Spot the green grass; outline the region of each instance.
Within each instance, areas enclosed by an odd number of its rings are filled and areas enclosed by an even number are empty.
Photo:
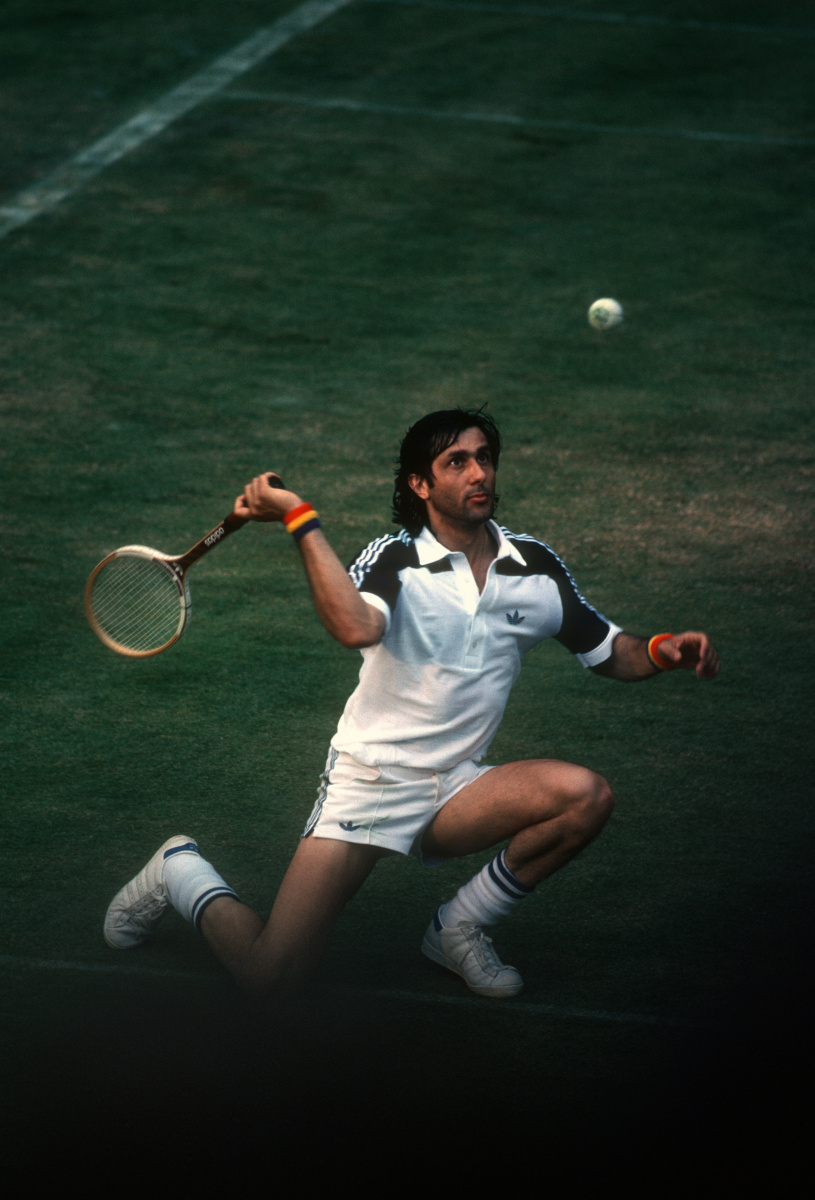
[[[282,1155],[287,1116],[251,1073],[253,1036],[263,1043],[264,1087],[284,1078],[296,1120],[309,1123],[315,1095],[386,1098],[407,1123],[431,1107],[479,1126],[485,1077],[512,1091],[505,1128],[541,1138],[554,1171],[585,1121],[608,1120],[625,1148],[638,1129],[654,1147],[678,1113],[703,1146],[718,1103],[735,1111],[748,1135],[773,1116],[767,1097],[792,1090],[769,1060],[800,1062],[801,965],[809,956],[811,801],[812,337],[812,150],[571,132],[317,108],[220,96],[0,243],[4,583],[0,877],[7,1094],[23,1128],[40,1111],[55,1122],[59,1095],[92,1063],[73,1134],[95,1107],[119,1113],[118,1087],[146,1094],[171,1038],[207,1034],[186,1091],[244,1089],[247,1129],[268,1118]],[[295,553],[280,529],[248,528],[194,570],[192,625],[172,652],[138,664],[115,658],[94,641],[81,616],[81,590],[91,566],[113,546],[140,541],[181,552],[224,515],[247,478],[273,467],[315,503],[342,558],[388,528],[392,461],[403,428],[426,410],[488,402],[504,433],[500,518],[553,544],[595,605],[632,631],[706,627],[722,652],[722,676],[706,688],[684,675],[626,688],[583,672],[554,644],[530,655],[490,759],[553,755],[588,764],[611,779],[619,804],[604,836],[497,931],[500,953],[522,969],[533,1004],[656,1017],[666,1024],[629,1024],[434,1002],[462,992],[417,955],[428,914],[482,859],[423,874],[415,863],[386,862],[343,916],[308,1012],[321,1031],[295,1087],[304,1026],[284,1012],[277,1042],[262,1014],[244,1011],[201,944],[173,918],[152,947],[116,966],[98,931],[110,894],[169,832],[191,832],[247,900],[266,912],[311,806],[329,738],[359,665],[319,628]],[[249,90],[578,121],[812,138],[808,89],[815,39],[358,3],[298,39],[236,84]],[[68,5],[40,2],[0,13],[1,203],[282,12],[285,4]],[[805,4],[660,4],[659,16],[795,26],[812,22]],[[584,318],[590,300],[609,293],[625,304],[626,322],[616,335],[596,335]],[[246,1033],[228,1069],[212,1048],[234,1020]],[[202,983],[124,974],[132,966],[193,972]],[[668,1022],[677,1019],[725,1030],[712,1045]],[[760,1173],[761,1151],[734,1134],[727,1146]],[[36,969],[31,960],[87,963],[101,974]],[[121,1042],[120,1008],[137,1018],[141,1003],[148,1017]],[[743,1030],[761,1086],[737,1062]],[[370,997],[376,987],[415,993],[416,1002]],[[46,1064],[63,1055],[60,1083],[47,1084]],[[365,1051],[336,1046],[365,1028]],[[193,1133],[171,1100],[177,1136]],[[596,11],[657,12],[622,2]],[[356,1000],[338,1000],[337,986],[363,990]]]

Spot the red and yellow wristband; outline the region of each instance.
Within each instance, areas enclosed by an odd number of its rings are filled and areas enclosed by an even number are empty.
[[[673,633],[663,633],[654,636],[647,642],[647,654],[650,661],[658,670],[663,671],[676,669],[680,665],[672,661],[662,657],[659,653],[659,645],[663,642],[673,637]]]
[[[283,518],[283,523],[290,534],[298,541],[307,533],[314,529],[321,528],[321,523],[317,513],[310,503],[303,503],[288,512]]]

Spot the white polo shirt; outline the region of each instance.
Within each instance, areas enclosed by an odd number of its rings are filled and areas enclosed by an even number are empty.
[[[499,547],[480,595],[465,554],[445,549],[425,527],[415,539],[405,531],[374,540],[349,566],[349,574],[365,600],[384,614],[387,624],[381,642],[361,650],[363,661],[358,685],[347,703],[331,746],[370,766],[394,765],[444,771],[468,759],[480,761],[496,733],[524,654],[545,638],[554,637],[572,651],[585,667],[595,666],[610,656],[613,639],[620,630],[584,601],[562,561],[546,544],[524,535],[516,536],[491,521],[489,527]]]

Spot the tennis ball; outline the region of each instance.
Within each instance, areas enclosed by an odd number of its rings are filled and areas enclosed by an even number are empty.
[[[623,319],[623,309],[619,302],[610,298],[603,298],[595,301],[588,310],[588,320],[591,326],[596,329],[606,331],[619,326]]]

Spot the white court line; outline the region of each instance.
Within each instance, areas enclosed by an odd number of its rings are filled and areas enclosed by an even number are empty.
[[[801,37],[815,37],[815,28],[779,26],[733,22],[714,22],[701,20],[665,17],[642,14],[624,14],[583,11],[528,5],[503,5],[477,2],[477,0],[366,0],[370,3],[385,3],[418,7],[431,7],[443,9],[538,17],[542,19],[552,19],[613,24],[636,24],[654,27],[674,27],[705,32],[735,32],[762,35],[779,35]]]
[[[589,1009],[573,1006],[562,1006],[514,1000],[500,1007],[500,1011],[510,1014],[522,1013],[527,1015],[628,1024],[640,1024],[662,1027],[666,1026],[691,1029],[702,1029],[706,1026],[685,1019],[666,1016]],[[405,990],[373,988],[363,992],[348,990],[349,994],[353,994],[437,1005],[450,1005],[484,1009],[483,1001],[474,997],[416,993]]]
[[[0,967],[17,968],[23,970],[125,975],[147,978],[169,978],[202,982],[206,982],[207,977],[198,972],[185,971],[174,969],[154,968],[118,962],[105,963],[88,961],[71,961],[29,958],[11,955],[0,955]],[[216,981],[221,978],[212,976]]]
[[[353,1],[351,0],[308,0],[289,13],[262,29],[144,109],[113,131],[82,151],[38,183],[22,191],[9,204],[0,206],[0,238],[58,204],[99,172],[162,131],[170,124],[224,88],[236,78],[268,58],[298,35],[312,28]]]
[[[433,119],[468,122],[502,124],[526,128],[567,132],[585,132],[616,135],[791,148],[815,148],[815,138],[802,138],[765,135],[619,125],[550,119],[525,118],[510,114],[470,111],[442,110],[418,106],[394,105],[335,98],[320,98],[306,95],[246,90],[241,89],[225,92],[222,98],[231,100],[258,101],[303,107],[398,116],[415,116]]]
[[[400,1001],[414,1004],[449,1005],[485,1011],[486,1006],[496,1012],[569,1019],[692,1029],[701,1029],[707,1027],[685,1019],[666,1016],[590,1009],[573,1006],[561,1006],[514,1000],[497,1006],[485,1005],[483,999],[466,996],[453,996],[413,992],[401,989],[377,988],[352,988],[340,986],[326,989],[346,996]],[[229,981],[225,976],[206,975],[196,972],[128,965],[119,961],[109,963],[37,959],[0,954],[0,966],[25,970],[102,974],[121,976],[137,976],[143,979],[165,978],[221,985]]]

